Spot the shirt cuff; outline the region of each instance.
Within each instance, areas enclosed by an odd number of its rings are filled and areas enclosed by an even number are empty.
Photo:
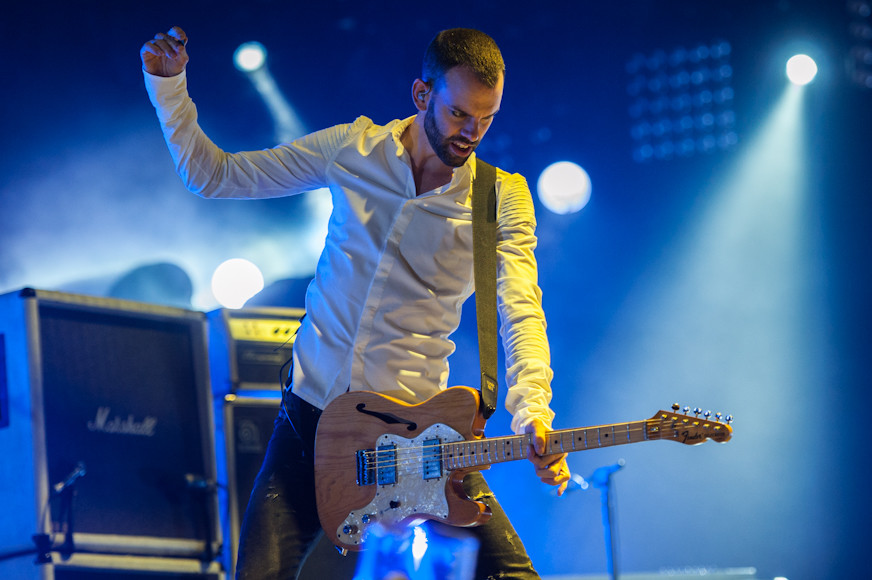
[[[518,410],[513,416],[510,427],[513,433],[518,434],[523,434],[530,423],[535,419],[540,419],[548,431],[552,430],[552,424],[555,413],[548,407],[542,408],[533,406]]]
[[[160,112],[161,109],[168,108],[172,101],[184,98],[187,94],[186,71],[184,70],[177,75],[170,77],[165,77],[151,74],[143,69],[143,73],[146,91],[153,106]]]

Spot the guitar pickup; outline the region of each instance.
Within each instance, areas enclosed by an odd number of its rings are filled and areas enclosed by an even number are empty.
[[[392,485],[397,483],[397,456],[396,445],[382,445],[377,447],[375,455],[375,467],[377,483],[380,485]]]
[[[423,441],[423,452],[422,457],[423,467],[423,471],[422,475],[424,480],[438,479],[442,477],[442,464],[441,453],[442,451],[440,439],[435,438]]]

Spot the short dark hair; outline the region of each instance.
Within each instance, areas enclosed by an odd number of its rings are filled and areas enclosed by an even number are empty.
[[[500,51],[496,43],[489,35],[475,29],[456,28],[440,31],[430,43],[425,53],[423,62],[422,79],[432,86],[443,78],[447,71],[457,66],[466,66],[473,72],[479,81],[489,88],[494,88],[505,72],[505,65]]]

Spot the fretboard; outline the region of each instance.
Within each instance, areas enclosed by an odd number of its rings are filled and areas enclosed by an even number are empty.
[[[523,459],[527,458],[527,450],[532,440],[532,434],[519,435],[463,441],[443,444],[442,457],[445,467],[449,469],[458,469],[466,467],[474,467]],[[579,451],[646,441],[650,439],[648,429],[648,421],[633,422],[575,429],[560,430],[549,432],[546,444],[546,455]]]

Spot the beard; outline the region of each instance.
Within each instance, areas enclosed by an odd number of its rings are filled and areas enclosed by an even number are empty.
[[[448,138],[441,132],[437,126],[434,110],[433,100],[431,100],[427,109],[424,126],[426,135],[429,143],[432,148],[441,162],[450,167],[460,167],[464,165],[473,151],[477,147],[477,143],[473,143],[462,137]],[[467,155],[457,155],[451,151],[450,145],[453,142],[465,144],[469,147]]]

